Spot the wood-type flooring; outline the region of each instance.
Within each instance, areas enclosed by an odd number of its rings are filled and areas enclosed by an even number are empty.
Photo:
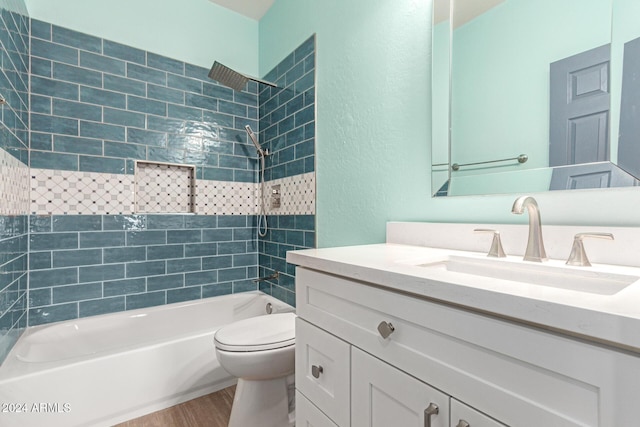
[[[214,393],[203,396],[166,409],[162,410],[117,425],[114,427],[227,427],[230,415],[235,390],[235,386],[233,386]]]

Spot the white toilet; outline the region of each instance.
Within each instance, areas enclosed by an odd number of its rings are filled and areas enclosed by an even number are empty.
[[[293,414],[289,415],[288,382],[287,377],[294,373],[295,359],[295,313],[281,313],[255,317],[235,322],[221,328],[215,333],[214,340],[217,358],[221,366],[232,375],[238,378],[238,382],[233,403],[229,427],[290,427],[294,425]]]

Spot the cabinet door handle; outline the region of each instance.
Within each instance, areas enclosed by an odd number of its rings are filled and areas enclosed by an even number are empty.
[[[457,423],[456,427],[470,427],[470,424],[464,420],[460,419],[458,425]]]
[[[432,403],[430,403],[428,407],[424,410],[424,427],[431,427],[431,419],[432,415],[437,415],[439,412],[439,408],[436,404]]]
[[[377,329],[381,336],[385,339],[386,339],[395,331],[395,327],[389,322],[383,321],[378,325]]]
[[[320,365],[312,365],[312,369],[311,371],[314,378],[318,379],[323,372],[323,367]]]

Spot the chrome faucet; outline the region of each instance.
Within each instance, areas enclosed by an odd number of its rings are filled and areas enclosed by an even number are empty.
[[[536,200],[530,196],[521,196],[515,200],[512,209],[512,213],[517,214],[523,214],[525,208],[527,208],[529,219],[529,227],[528,240],[524,260],[529,261],[541,262],[548,259],[546,253],[543,242],[541,227],[541,221],[539,209]]]

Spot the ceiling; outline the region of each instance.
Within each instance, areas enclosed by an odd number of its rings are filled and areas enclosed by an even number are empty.
[[[453,28],[456,28],[478,16],[495,6],[506,0],[455,0],[455,15]],[[273,4],[275,0],[209,0],[212,2],[250,18],[259,21]],[[435,11],[434,22],[437,24],[447,19],[450,0],[435,0]]]
[[[454,17],[453,22],[453,27],[454,29],[468,22],[492,8],[505,1],[506,0],[484,0],[480,1],[476,0],[455,0],[453,10]],[[434,23],[437,24],[448,19],[449,14],[450,0],[435,0],[434,7]]]
[[[259,21],[273,4],[275,0],[210,0],[212,2],[250,18]]]

